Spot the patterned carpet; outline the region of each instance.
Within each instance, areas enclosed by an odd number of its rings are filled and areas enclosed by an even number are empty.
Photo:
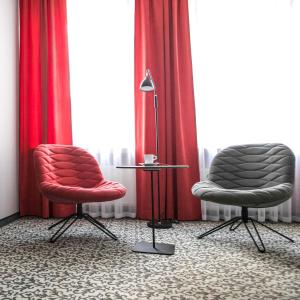
[[[261,231],[267,250],[264,254],[258,252],[244,228],[239,228],[235,233],[225,229],[201,240],[195,239],[196,235],[217,224],[210,222],[185,222],[175,225],[173,229],[156,231],[158,241],[176,244],[175,255],[171,256],[142,254],[131,251],[136,241],[145,240],[151,241],[151,231],[143,221],[131,220],[103,220],[109,229],[119,236],[119,241],[113,241],[95,229],[85,221],[78,222],[60,239],[55,244],[47,243],[51,233],[46,228],[54,221],[35,218],[23,218],[0,229],[0,299],[151,299],[155,300],[170,299],[213,299],[300,299],[300,224],[272,224],[273,228],[279,230],[295,239],[296,243],[291,243],[262,228]]]

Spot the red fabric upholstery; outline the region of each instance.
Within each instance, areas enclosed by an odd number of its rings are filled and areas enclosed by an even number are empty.
[[[109,181],[104,179],[96,159],[86,151],[78,147],[68,145],[46,144],[42,144],[37,146],[34,152],[34,160],[37,179],[41,193],[50,200],[55,202],[70,203],[98,202],[114,200],[123,197],[126,193],[126,188],[117,182]]]

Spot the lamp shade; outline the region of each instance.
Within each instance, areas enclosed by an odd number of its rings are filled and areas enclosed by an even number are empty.
[[[147,69],[146,72],[145,77],[141,82],[140,86],[140,90],[146,92],[154,91],[155,89],[155,85],[154,83],[149,69]]]

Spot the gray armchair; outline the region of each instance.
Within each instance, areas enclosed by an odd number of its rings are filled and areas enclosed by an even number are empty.
[[[233,231],[243,224],[257,248],[261,252],[265,252],[265,247],[260,235],[255,224],[259,224],[267,228],[292,242],[293,240],[264,224],[248,216],[248,208],[263,208],[275,206],[289,199],[293,195],[293,190],[295,163],[295,157],[291,150],[284,144],[253,144],[232,146],[223,150],[216,155],[212,162],[207,180],[196,183],[192,188],[192,192],[194,196],[200,199],[221,204],[239,206],[243,209],[241,216],[236,217],[198,236],[199,240],[200,239],[225,227],[230,226],[230,230]],[[252,234],[248,225],[251,222],[260,244],[259,246],[257,242]]]

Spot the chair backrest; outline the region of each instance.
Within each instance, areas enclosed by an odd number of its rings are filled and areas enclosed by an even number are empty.
[[[88,188],[94,187],[102,181],[103,177],[98,164],[95,158],[85,150],[81,148],[69,145],[45,144],[40,144],[34,151],[34,161],[37,178],[40,185],[44,182],[49,182],[66,186],[72,186]]]
[[[295,159],[293,152],[285,145],[277,143],[269,144],[258,144],[238,145],[229,147],[219,152],[212,161],[209,174],[208,179],[216,183],[225,188],[232,189],[252,189],[268,187],[283,183],[294,183]]]

